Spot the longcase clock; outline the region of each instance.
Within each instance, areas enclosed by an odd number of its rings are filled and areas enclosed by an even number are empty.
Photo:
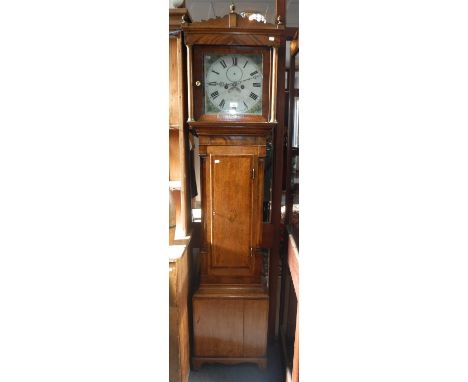
[[[231,12],[224,17],[183,25],[187,55],[188,109],[188,123],[192,133],[199,137],[202,211],[202,236],[200,284],[193,296],[193,337],[192,364],[195,369],[209,362],[228,363],[255,362],[262,368],[266,367],[269,296],[267,286],[262,280],[263,257],[262,252],[262,224],[264,173],[267,138],[273,134],[276,126],[276,96],[278,49],[283,43],[284,26],[251,21],[238,15],[231,5]]]

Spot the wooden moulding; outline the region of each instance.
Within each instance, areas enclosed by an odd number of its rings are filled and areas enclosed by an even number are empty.
[[[190,125],[192,132],[201,138],[204,136],[239,136],[247,137],[248,136],[259,136],[265,138],[276,130],[277,123],[250,123],[228,122],[223,122],[220,124],[205,122],[196,122],[191,122]]]
[[[182,27],[185,33],[185,40],[187,44],[210,45],[226,45],[277,46],[283,43],[284,39],[284,25],[265,23],[247,19],[234,12],[231,12],[223,17],[219,17],[183,25]]]
[[[231,135],[227,136],[209,135],[203,135],[199,137],[199,156],[214,155],[254,155],[260,158],[264,158],[266,155],[266,137],[250,136],[235,136]]]
[[[221,297],[226,298],[239,298],[262,299],[268,299],[268,290],[264,285],[260,284],[251,284],[247,285],[236,283],[232,283],[228,284],[201,284],[196,294],[198,298],[217,298]]]
[[[209,145],[238,146],[266,146],[266,137],[252,136],[221,135],[203,135],[199,137],[199,145]]]
[[[261,157],[266,157],[266,150],[265,146],[257,145],[259,146],[248,145],[250,146],[244,146],[224,145],[222,144],[218,145],[214,145],[212,143],[205,145],[200,145],[199,151],[200,155],[204,156],[209,155],[245,155]]]
[[[221,30],[215,30],[211,29],[206,31],[193,33],[185,36],[185,44],[202,45],[237,45],[260,46],[279,46],[283,40],[282,36],[275,33],[265,32],[253,34],[233,33],[232,31],[228,32]],[[271,38],[275,38],[272,42]]]
[[[206,20],[197,21],[184,26],[184,31],[196,31],[200,32],[215,29],[227,29],[235,33],[238,29],[243,30],[247,30],[251,33],[259,33],[263,31],[275,31],[279,34],[284,32],[285,26],[281,25],[269,23],[265,23],[255,20],[250,20],[241,16],[235,12],[231,12],[221,17],[217,17]],[[235,17],[236,20],[232,19]]]

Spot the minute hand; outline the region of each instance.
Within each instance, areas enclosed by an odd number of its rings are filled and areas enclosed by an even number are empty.
[[[256,77],[251,77],[246,79],[245,79],[241,81],[238,82],[244,82],[252,79],[256,79]]]

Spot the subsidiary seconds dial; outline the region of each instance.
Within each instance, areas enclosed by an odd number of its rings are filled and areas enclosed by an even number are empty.
[[[262,55],[257,55],[227,54],[225,55],[209,55],[205,56],[205,76],[204,80],[205,100],[205,113],[212,114],[223,113],[262,114],[262,90],[263,86],[262,69]]]

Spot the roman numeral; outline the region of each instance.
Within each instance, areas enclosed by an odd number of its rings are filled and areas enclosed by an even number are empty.
[[[261,83],[253,83],[253,86],[256,87],[260,87],[261,85]]]
[[[247,66],[248,60],[247,60],[244,65],[243,68],[245,68]]]
[[[258,97],[258,95],[257,95],[252,92],[251,92],[249,96],[251,98],[254,100],[256,100]]]
[[[216,91],[212,93],[211,94],[210,96],[214,99],[218,97],[219,95],[218,91]]]
[[[224,60],[220,60],[220,63],[223,67],[224,68],[228,67],[227,66]]]
[[[211,71],[215,73],[218,75],[221,74],[213,70]]]
[[[237,66],[237,57],[232,56],[234,57],[232,57],[233,65]]]
[[[254,75],[258,74],[258,71],[253,71],[255,72],[250,73],[250,76],[254,76]]]
[[[216,86],[217,84],[217,82],[209,82],[208,85],[212,86]]]
[[[225,100],[224,99],[219,103],[219,107],[223,108],[225,104]]]

